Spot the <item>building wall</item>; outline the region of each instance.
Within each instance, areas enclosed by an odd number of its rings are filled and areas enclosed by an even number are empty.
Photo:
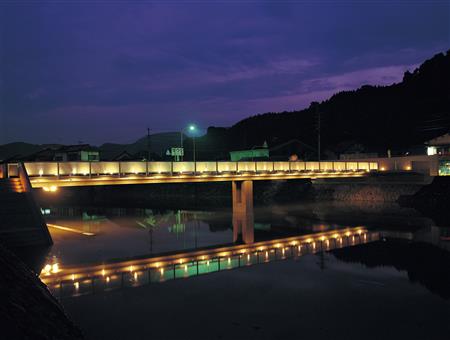
[[[379,165],[379,170],[384,171],[410,171],[422,173],[432,176],[439,176],[439,155],[427,156],[429,155],[414,155],[412,156],[407,156],[386,158],[367,158],[355,160],[354,161],[368,162],[369,161],[377,161]]]

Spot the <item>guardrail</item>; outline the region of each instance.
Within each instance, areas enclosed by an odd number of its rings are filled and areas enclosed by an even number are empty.
[[[169,162],[157,161],[153,162],[137,161],[115,162],[106,161],[94,162],[88,162],[78,161],[76,162],[25,162],[24,164],[29,177],[44,177],[53,176],[57,177],[80,176],[95,176],[110,175],[124,176],[129,175],[182,174],[203,174],[212,173],[216,174],[225,173],[266,173],[289,172],[340,172],[363,171],[378,171],[378,162],[331,161],[314,162],[292,161],[263,161],[257,162],[245,161],[241,162],[223,161],[174,162]],[[8,163],[7,170],[8,177],[18,177],[18,163]]]

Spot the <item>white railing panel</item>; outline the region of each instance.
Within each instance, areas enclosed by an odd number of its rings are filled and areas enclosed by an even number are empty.
[[[145,174],[146,172],[146,162],[138,161],[134,161],[130,162],[120,162],[120,170],[122,174]]]
[[[334,166],[334,170],[337,171],[345,171],[346,169],[346,162],[333,162]]]
[[[273,171],[273,162],[266,161],[262,161],[260,162],[256,162],[256,171],[259,172],[268,172]]]
[[[358,170],[362,170],[369,171],[370,169],[370,163],[368,162],[358,162]]]
[[[56,162],[27,162],[25,163],[24,163],[26,171],[30,177],[33,176],[57,176],[58,174],[58,163]]]
[[[320,170],[319,163],[320,162],[306,162],[306,170],[311,171],[316,171]]]
[[[178,173],[193,173],[195,170],[195,166],[194,162],[173,162],[173,172]]]
[[[256,172],[256,162],[245,161],[243,162],[237,162],[238,166],[238,172]]]
[[[333,169],[333,162],[329,162],[325,161],[324,162],[320,162],[320,170],[323,171],[332,171]]]
[[[216,168],[217,163],[213,161],[214,162],[208,161],[198,161],[200,162],[196,162],[196,171],[201,173],[204,172],[217,172],[217,166]]]
[[[288,161],[285,162],[279,161],[275,162],[274,163],[274,170],[277,171],[288,171],[290,170],[289,163]]]
[[[305,162],[298,161],[295,161],[291,162],[291,170],[294,171],[302,171],[306,170],[305,165],[306,165]]]
[[[170,162],[148,162],[148,169],[149,173],[171,173],[172,169],[172,163]]]
[[[59,174],[64,176],[65,175],[89,175],[89,162],[59,162]]]
[[[237,162],[227,161],[221,161],[223,162],[218,162],[218,172],[233,172],[237,171]]]
[[[91,162],[91,174],[94,175],[110,175],[119,174],[119,162],[107,162],[101,161],[103,162]]]
[[[354,171],[358,170],[358,166],[357,162],[346,162],[346,164],[347,170]]]

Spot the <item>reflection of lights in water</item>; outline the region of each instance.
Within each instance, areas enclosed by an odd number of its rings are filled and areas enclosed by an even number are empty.
[[[99,270],[98,267],[86,268],[84,272],[75,272],[71,273],[69,268],[59,269],[60,264],[56,263],[56,258],[53,258],[53,264],[47,264],[43,269],[41,273],[43,282],[50,287],[66,284],[70,282],[78,291],[80,283],[99,280],[104,283],[109,283],[112,277],[105,275],[117,271],[123,274],[128,273],[132,274],[131,278],[135,280],[133,286],[141,283],[142,272],[136,271],[144,268],[151,270],[159,271],[161,275],[157,281],[164,281],[176,278],[176,274],[164,277],[166,266],[177,266],[186,273],[185,277],[197,274],[189,271],[190,260],[194,265],[197,260],[197,266],[206,264],[207,268],[206,273],[222,270],[220,264],[226,259],[229,265],[227,269],[260,263],[260,261],[251,262],[251,256],[254,252],[258,259],[260,254],[264,251],[265,257],[265,262],[270,261],[269,252],[275,255],[274,260],[279,259],[282,251],[282,258],[301,256],[301,246],[306,245],[307,249],[324,251],[338,246],[338,239],[341,244],[344,236],[348,231],[341,231],[335,243],[330,242],[331,233],[324,233],[308,238],[304,236],[295,240],[298,253],[292,245],[293,240],[288,240],[284,243],[280,243],[274,244],[270,242],[265,243],[262,248],[260,243],[244,249],[247,261],[243,262],[237,260],[244,258],[244,254],[239,246],[225,250],[217,251],[211,251],[207,256],[187,253],[178,255],[179,257],[175,259],[169,257],[163,262],[154,262],[150,259],[144,263],[141,261],[135,262],[133,266],[129,263],[123,264],[119,263],[113,266],[108,265]],[[371,234],[361,233],[363,237],[357,238],[357,229],[353,229],[351,234],[352,238],[351,242],[346,241],[346,245],[352,245],[368,238]],[[210,266],[210,259],[200,263],[200,258],[204,259],[208,257],[214,261],[217,261],[218,266]],[[325,242],[316,247],[316,243],[324,237]],[[149,271],[148,280],[152,280],[151,276]],[[276,250],[281,246],[280,253]],[[144,281],[146,276],[143,276]],[[114,282],[114,276],[112,278]]]

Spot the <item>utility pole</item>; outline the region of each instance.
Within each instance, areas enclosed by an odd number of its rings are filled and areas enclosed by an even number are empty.
[[[318,122],[317,121],[318,137],[318,161],[322,160],[321,159],[321,116],[319,108],[319,107],[318,103],[316,106],[316,110]]]
[[[151,161],[150,158],[150,128],[147,128],[147,161]]]

